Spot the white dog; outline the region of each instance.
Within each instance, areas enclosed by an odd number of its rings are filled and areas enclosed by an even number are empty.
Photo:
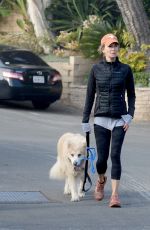
[[[65,194],[71,194],[71,201],[79,201],[81,196],[82,198],[85,194],[82,190],[84,178],[84,168],[85,164],[86,148],[86,141],[85,137],[79,134],[67,133],[63,135],[62,135],[59,140],[57,146],[57,160],[50,170],[49,175],[50,178],[55,179],[65,179],[64,195]]]

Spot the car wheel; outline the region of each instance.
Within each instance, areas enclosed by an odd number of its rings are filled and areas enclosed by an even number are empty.
[[[41,100],[32,100],[32,103],[35,109],[45,110],[46,109],[50,106],[50,102],[49,101]]]

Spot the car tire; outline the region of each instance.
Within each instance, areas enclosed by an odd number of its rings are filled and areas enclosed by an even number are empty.
[[[47,109],[50,105],[50,102],[49,101],[41,100],[32,100],[32,103],[35,109],[43,110]]]

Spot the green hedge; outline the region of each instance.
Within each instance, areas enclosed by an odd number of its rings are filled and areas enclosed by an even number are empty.
[[[134,77],[135,85],[138,87],[150,87],[150,72],[136,72],[134,73]]]

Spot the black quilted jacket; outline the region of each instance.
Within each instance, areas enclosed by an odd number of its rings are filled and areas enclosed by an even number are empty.
[[[135,92],[133,75],[131,69],[128,65],[121,63],[117,58],[115,62],[110,63],[105,60],[101,61],[97,64],[93,65],[91,72],[89,76],[87,89],[85,105],[83,114],[83,118],[82,122],[86,124],[89,120],[90,115],[96,94],[96,98],[94,112],[94,116],[101,116],[115,118],[120,118],[121,115],[130,114],[133,118],[135,107]],[[126,105],[125,96],[125,92],[127,92],[128,105]]]

